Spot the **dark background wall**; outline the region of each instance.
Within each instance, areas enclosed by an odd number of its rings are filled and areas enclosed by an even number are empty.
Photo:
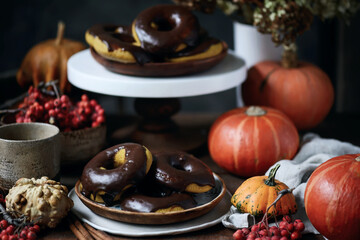
[[[2,2],[0,18],[0,79],[15,73],[27,51],[34,45],[49,38],[54,38],[56,34],[57,23],[60,19],[65,22],[66,26],[65,34],[67,38],[84,41],[84,34],[87,28],[96,23],[111,23],[130,24],[140,11],[155,4],[164,3],[173,3],[169,0],[106,0],[102,1],[98,0],[31,0],[19,0]],[[332,112],[360,113],[360,91],[360,16],[359,12],[348,26],[337,20],[323,22],[318,19],[314,20],[311,30],[307,32],[298,39],[299,51],[299,57],[303,60],[314,63],[324,70],[330,77],[335,87],[336,99]],[[182,98],[183,111],[216,112],[222,112],[236,107],[235,88],[224,92],[202,96]],[[233,34],[232,21],[220,12],[216,10],[215,14],[209,15],[197,13],[201,23],[213,36],[225,40],[233,49]],[[102,96],[104,102],[110,108],[119,102],[113,97]],[[124,111],[132,111],[131,103],[133,99],[123,98],[122,103]],[[4,90],[8,87],[2,83],[0,87]]]

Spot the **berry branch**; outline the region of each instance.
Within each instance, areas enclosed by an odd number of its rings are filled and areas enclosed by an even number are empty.
[[[3,113],[8,113],[5,111],[13,110],[8,108],[10,108],[22,101],[25,97],[29,96],[29,92],[27,91],[15,97],[6,101],[2,104],[0,105],[0,109],[2,109],[2,113],[1,111],[0,114]],[[52,86],[52,87],[57,89],[58,80],[53,80],[46,83],[44,82],[40,82],[37,87],[38,90],[43,94],[49,96],[56,96],[55,92],[52,90],[48,90],[48,87]],[[11,113],[13,112],[8,112]]]
[[[18,123],[29,122],[43,122],[53,124],[59,127],[61,131],[69,131],[99,126],[105,122],[105,116],[104,109],[93,99],[89,99],[86,94],[82,95],[81,99],[82,100],[74,104],[67,95],[61,94],[57,86],[58,81],[54,80],[46,83],[42,82],[36,88],[32,87],[29,88],[26,95],[21,95],[22,99],[16,98],[17,102],[15,104],[13,101],[11,106],[17,105],[17,109],[6,109],[0,111],[0,114],[6,114],[0,119],[2,124],[9,119]],[[12,119],[6,117],[12,114]]]
[[[276,212],[276,204],[285,194],[292,193],[292,191],[295,189],[293,188],[291,189],[286,189],[282,190],[279,192],[277,197],[272,204],[268,206],[264,215],[262,219],[259,224],[264,223],[266,227],[267,225],[268,227],[268,218],[269,220],[268,212],[272,206],[273,208],[274,206],[275,210],[274,212]],[[276,222],[276,214],[274,214],[275,220]],[[274,172],[274,176],[275,175],[277,168]],[[278,163],[279,167],[281,166]],[[271,172],[273,170],[272,168]]]
[[[268,212],[272,206],[273,207],[276,208],[276,203],[285,195],[292,192],[293,188],[291,189],[285,189],[279,192],[277,197],[272,204],[268,206],[262,220],[258,223],[248,228],[244,228],[237,230],[233,235],[234,240],[255,240],[259,239],[264,240],[295,240],[301,238],[301,233],[305,228],[304,223],[300,219],[296,219],[293,223],[290,216],[284,216],[282,220],[278,225],[276,217],[274,214],[276,226],[269,227],[269,217]]]
[[[56,96],[58,99],[60,96],[59,90],[58,86],[59,80],[51,80],[51,81],[44,83],[46,82],[40,82],[37,87],[37,89],[39,89],[42,94],[50,96]],[[50,90],[47,88],[52,87],[53,90]]]

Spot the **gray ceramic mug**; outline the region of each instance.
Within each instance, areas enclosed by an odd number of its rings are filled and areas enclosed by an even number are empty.
[[[61,150],[59,130],[56,126],[44,123],[22,123],[18,124],[11,124],[0,127],[0,186],[6,189],[11,188],[18,179],[22,177],[31,178],[39,178],[43,176],[47,176],[51,179],[59,177],[60,171],[60,152]]]

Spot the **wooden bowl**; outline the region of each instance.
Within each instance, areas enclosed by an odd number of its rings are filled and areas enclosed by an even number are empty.
[[[176,212],[160,213],[143,213],[127,211],[122,210],[115,207],[107,207],[101,204],[95,202],[82,195],[79,190],[80,181],[77,181],[75,188],[75,193],[79,198],[90,210],[99,215],[113,220],[130,223],[151,225],[166,224],[180,222],[192,219],[201,216],[205,214],[215,207],[221,200],[224,196],[226,192],[226,187],[224,182],[218,175],[214,174],[216,185],[213,189],[208,192],[199,194],[195,194],[193,195],[196,201],[199,202],[203,201],[208,198],[213,199],[204,203],[200,203],[197,207]]]
[[[223,47],[223,51],[219,54],[215,56],[208,58],[202,59],[176,63],[172,62],[154,63],[147,63],[142,65],[136,64],[128,64],[115,61],[107,59],[99,55],[96,51],[91,48],[91,53],[95,60],[106,68],[110,71],[127,75],[135,76],[156,77],[165,77],[187,75],[196,73],[201,72],[207,70],[211,68],[220,62],[227,54],[228,47],[226,43],[222,41]]]
[[[69,165],[76,164],[81,164],[87,162],[99,152],[100,152],[105,144],[106,136],[106,125],[102,125],[94,128],[81,129],[77,130],[68,132],[61,132],[61,164]]]

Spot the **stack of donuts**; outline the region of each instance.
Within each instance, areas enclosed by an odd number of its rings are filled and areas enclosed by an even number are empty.
[[[136,64],[143,65],[147,63],[156,62],[160,63],[165,62],[185,62],[202,59],[207,59],[215,56],[225,51],[227,47],[225,43],[219,40],[209,37],[205,31],[200,26],[197,17],[186,7],[174,5],[158,5],[147,9],[142,12],[136,17],[131,26],[113,25],[106,25],[98,24],[93,26],[86,31],[85,37],[87,42],[95,53],[103,58],[109,60],[127,64]]]
[[[211,190],[215,185],[215,180],[209,167],[200,160],[189,154],[182,152],[165,152],[153,154],[144,146],[134,143],[124,143],[107,149],[101,152],[88,162],[83,171],[80,181],[79,191],[86,197],[96,202],[103,203],[108,207],[115,204],[120,205],[122,210],[138,212],[168,212],[179,211],[195,207],[197,204],[190,193],[202,193]]]

